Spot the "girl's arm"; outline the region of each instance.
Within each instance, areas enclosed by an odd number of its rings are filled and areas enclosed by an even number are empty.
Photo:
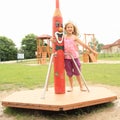
[[[75,39],[77,43],[78,43],[82,46],[90,51],[95,54],[99,54],[97,52],[90,47],[88,46],[84,43],[78,38],[76,36],[76,39]]]
[[[55,43],[56,41],[55,37],[51,37],[50,40],[52,43]]]

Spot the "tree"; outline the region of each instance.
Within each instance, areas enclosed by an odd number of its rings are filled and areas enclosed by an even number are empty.
[[[37,47],[36,42],[36,40],[37,36],[33,34],[29,34],[25,36],[26,37],[22,39],[22,43],[20,44],[22,44],[21,49],[23,50],[25,59],[29,59],[37,57],[35,55],[35,51],[37,50],[36,45]]]
[[[17,56],[17,48],[15,46],[14,42],[10,39],[4,36],[0,36],[0,60],[3,61],[12,60],[16,60]]]
[[[99,45],[98,43],[97,50],[99,52],[101,52],[102,48],[104,45],[105,44],[100,43]]]
[[[88,43],[90,47],[98,52],[100,52],[102,48],[102,46],[105,44],[99,43],[96,39],[96,37],[93,43],[93,41],[92,41]]]

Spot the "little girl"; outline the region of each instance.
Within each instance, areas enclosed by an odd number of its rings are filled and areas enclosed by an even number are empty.
[[[97,52],[92,49],[81,41],[77,36],[78,36],[78,32],[77,28],[72,22],[68,22],[67,24],[66,22],[64,29],[65,33],[64,38],[64,52],[67,53],[71,54],[73,56],[76,63],[80,70],[81,65],[79,60],[78,45],[78,44],[82,46],[95,54],[97,54]],[[69,55],[65,55],[65,69],[69,79],[70,83],[70,90],[67,91],[69,92],[73,91],[73,75],[75,75],[80,87],[80,90],[83,91],[83,87],[82,85],[81,78],[80,74],[75,65],[72,59]]]
[[[79,60],[78,45],[80,45],[87,49],[95,54],[97,54],[97,52],[92,49],[81,41],[78,37],[79,34],[77,28],[72,22],[68,22],[67,24],[66,22],[64,29],[64,33],[65,33],[63,37],[64,41],[64,52],[68,54],[65,54],[65,68],[67,75],[69,79],[70,85],[70,90],[68,90],[68,92],[72,92],[73,90],[73,75],[75,75],[80,87],[80,90],[83,91],[83,85],[82,87],[81,77],[79,72],[76,67],[74,63],[75,61],[79,69],[81,68],[81,65]],[[53,36],[50,40],[53,42],[56,42],[55,38]],[[72,59],[70,55],[72,55],[74,59],[74,62],[73,60]]]

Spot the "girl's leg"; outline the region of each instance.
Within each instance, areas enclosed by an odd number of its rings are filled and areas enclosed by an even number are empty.
[[[73,77],[72,64],[72,60],[70,59],[65,59],[65,69],[69,80],[70,86],[70,90],[67,91],[69,92],[73,91],[73,80],[72,75]]]
[[[70,90],[68,90],[68,92],[72,92],[73,90],[73,78],[71,77],[69,77],[70,86]]]
[[[76,75],[76,78],[79,84],[81,92],[82,91],[83,91],[82,81],[81,80],[81,76],[80,75]]]

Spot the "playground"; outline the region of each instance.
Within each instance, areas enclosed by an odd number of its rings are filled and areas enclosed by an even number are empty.
[[[105,103],[111,102],[117,99],[117,96],[111,91],[105,88],[92,86],[88,87],[88,86],[84,77],[76,61],[75,61],[76,56],[77,56],[77,59],[79,59],[78,55],[75,56],[73,55],[76,54],[76,48],[77,46],[74,39],[75,49],[74,47],[75,51],[74,53],[70,52],[73,51],[73,46],[68,48],[69,53],[65,52],[65,38],[63,38],[63,31],[62,29],[63,25],[63,21],[61,13],[59,7],[59,0],[56,0],[56,6],[55,11],[53,17],[53,37],[54,35],[56,41],[52,46],[53,51],[51,55],[50,48],[50,42],[47,41],[47,46],[42,46],[45,44],[42,39],[50,39],[50,36],[46,36],[44,35],[37,38],[37,54],[38,64],[45,64],[47,56],[50,58],[48,69],[43,90],[37,90],[39,91],[33,90],[29,90],[25,91],[17,92],[14,93],[2,100],[2,105],[6,107],[24,108],[29,109],[47,110],[54,111],[63,111],[75,109]],[[65,65],[64,58],[66,58],[66,55],[72,62],[71,67],[74,66],[74,74],[76,70],[76,77],[81,88],[79,91],[78,87],[74,87],[74,91],[70,93],[66,91],[65,76],[65,68],[64,70]],[[97,60],[97,55],[95,51],[96,51],[95,44],[93,44],[93,48],[89,47],[86,47],[90,44],[86,43],[86,35],[92,35],[92,43],[95,43],[94,34],[85,34],[85,44],[78,42],[81,44],[86,48],[85,51],[87,52],[88,60],[89,58],[91,62],[96,62]],[[54,78],[54,87],[49,90],[48,89],[50,76],[51,74],[52,66],[53,64],[54,70],[53,68]],[[71,73],[73,74],[73,69],[72,67]],[[42,40],[42,45],[40,41],[40,40]],[[73,32],[71,34],[73,37]],[[84,47],[83,50],[84,52]],[[72,85],[72,80],[71,83]],[[69,99],[72,98],[71,100]]]
[[[36,111],[38,110],[43,111],[50,111],[50,112],[54,111],[65,112],[82,108],[90,107],[99,105],[104,104],[113,104],[112,108],[113,107],[119,108],[119,100],[116,92],[112,91],[109,86],[94,84],[89,83],[89,86],[86,82],[86,78],[85,80],[84,76],[80,70],[73,57],[70,53],[64,53],[64,46],[63,35],[63,31],[58,28],[62,27],[62,18],[61,13],[59,9],[59,2],[60,1],[56,0],[56,9],[53,18],[53,37],[54,35],[57,42],[52,46],[52,51],[51,51],[49,38],[50,40],[51,36],[46,35],[42,35],[37,38],[37,49],[36,53],[37,61],[37,65],[41,66],[41,68],[42,72],[39,71],[41,75],[40,76],[46,77],[41,79],[44,81],[44,86],[42,83],[42,88],[34,89],[28,89],[24,90],[20,89],[19,91],[12,91],[10,95],[6,94],[6,96],[2,96],[1,103],[2,105],[0,111],[1,109],[1,118],[4,119],[3,111],[2,106],[5,108],[5,107],[18,109],[18,108],[30,110],[30,109]],[[64,68],[64,56],[65,56],[68,55],[71,59],[80,75],[82,82],[85,91],[80,90],[77,85],[73,87],[75,89],[71,92],[67,92],[67,86],[65,80],[66,78]],[[85,54],[83,54],[83,63],[87,63],[92,62],[96,64],[97,60],[97,55],[92,53],[91,53],[84,48],[83,47],[83,51],[85,51]],[[90,45],[89,43],[86,43],[86,37],[88,36],[92,36],[92,40],[91,38],[92,43],[94,43],[94,34],[85,34],[85,44]],[[54,86],[50,87],[49,88],[50,77],[52,73],[53,75],[52,81],[53,85]],[[43,67],[47,67],[46,76],[43,70]],[[93,44],[92,49],[96,50],[95,45],[96,44]],[[30,79],[30,75],[24,79]],[[47,65],[47,62],[47,58],[49,58],[49,61]],[[44,39],[48,39],[45,43]],[[95,67],[95,72],[97,72],[97,70]],[[88,70],[88,72],[94,72],[89,70]],[[33,81],[31,79],[31,85]],[[36,74],[37,78],[38,80],[38,76]],[[27,84],[26,84],[27,87],[29,85]],[[4,91],[3,93],[0,93],[3,95]],[[71,116],[67,116],[68,118]],[[88,79],[90,79],[89,76]],[[52,71],[53,73],[50,72]],[[94,78],[97,79],[99,78]],[[11,119],[13,118],[8,118]],[[97,117],[96,120],[98,119]]]

